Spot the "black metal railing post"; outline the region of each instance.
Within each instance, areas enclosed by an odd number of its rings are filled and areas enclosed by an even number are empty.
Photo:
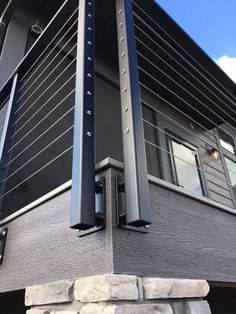
[[[12,82],[11,91],[9,97],[8,103],[6,104],[7,108],[6,115],[4,120],[4,124],[0,143],[0,197],[1,196],[4,194],[5,184],[4,179],[6,178],[8,169],[9,168],[5,166],[9,161],[10,157],[10,154],[6,152],[10,149],[8,148],[12,146],[13,140],[8,140],[8,136],[14,134],[15,128],[10,126],[16,121],[18,115],[14,115],[13,113],[15,109],[14,107],[17,96],[18,74],[15,74],[13,78],[13,79],[9,81]],[[2,206],[3,198],[1,197],[0,200],[0,208],[2,208]],[[0,219],[2,214],[0,212]]]
[[[94,20],[95,0],[79,0],[79,7],[78,39],[77,58],[76,88],[75,105],[74,130],[73,164],[72,181],[71,221],[71,228],[85,230],[94,227],[96,222],[95,207],[95,174],[94,151]]]
[[[121,101],[122,113],[123,148],[125,181],[125,194],[126,224],[137,227],[145,226],[150,224],[150,205],[146,158],[142,117],[142,110],[140,96],[139,79],[138,72],[135,37],[133,21],[132,6],[131,0],[116,0],[118,38],[119,56],[120,78]]]

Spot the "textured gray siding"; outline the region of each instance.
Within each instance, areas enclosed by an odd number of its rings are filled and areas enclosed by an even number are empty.
[[[184,196],[153,184],[150,184],[150,193],[152,208],[152,223],[149,234],[144,234],[122,230],[117,228],[114,221],[113,239],[114,253],[114,270],[119,273],[144,274],[166,277],[183,278],[204,278],[210,281],[236,282],[236,244],[234,240],[236,238],[235,215],[228,213],[216,208]]]

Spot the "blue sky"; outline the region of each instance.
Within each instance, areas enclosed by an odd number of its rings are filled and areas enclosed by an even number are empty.
[[[229,76],[236,81],[236,0],[157,0],[157,2],[181,27],[205,50],[208,55],[216,61]]]

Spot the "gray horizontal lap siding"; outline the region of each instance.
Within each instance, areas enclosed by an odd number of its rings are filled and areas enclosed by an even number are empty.
[[[114,271],[118,273],[145,274],[171,278],[203,278],[210,281],[229,282],[236,282],[236,274],[235,270],[236,260],[235,254],[236,248],[235,240],[236,235],[235,222],[235,216],[213,207],[156,185],[150,183],[150,193],[152,208],[152,224],[150,227],[149,234],[144,234],[122,230],[117,228],[114,220],[113,238],[114,256]]]

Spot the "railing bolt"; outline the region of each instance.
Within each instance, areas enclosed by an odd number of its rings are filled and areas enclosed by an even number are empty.
[[[119,11],[118,9],[118,14],[121,14],[122,12],[121,8]]]
[[[150,227],[150,225],[145,225],[144,227],[145,229],[149,229]]]
[[[122,74],[125,74],[126,73],[126,69],[123,69],[122,72]]]
[[[89,16],[87,17],[92,18],[92,15],[90,14],[87,15]]]
[[[91,137],[92,135],[92,133],[91,132],[87,132],[87,136]]]
[[[128,128],[126,129],[125,130],[125,134],[128,134],[130,130]]]
[[[92,58],[90,57],[87,58],[88,61],[92,61]]]
[[[90,117],[92,114],[92,112],[88,110],[87,113]]]
[[[93,42],[89,41],[86,43],[91,46],[93,44],[91,43]]]
[[[124,37],[121,37],[120,40],[121,42],[124,41]]]
[[[128,111],[128,107],[125,107],[124,110],[124,112],[127,112]]]
[[[93,76],[89,73],[88,72],[87,77],[91,78]]]
[[[125,55],[125,53],[121,53],[121,57],[124,57]]]
[[[92,92],[91,91],[87,91],[87,95],[91,96],[92,94]]]
[[[119,25],[120,29],[123,25],[122,21]]]
[[[123,92],[126,92],[127,90],[127,88],[125,86],[123,89]]]

